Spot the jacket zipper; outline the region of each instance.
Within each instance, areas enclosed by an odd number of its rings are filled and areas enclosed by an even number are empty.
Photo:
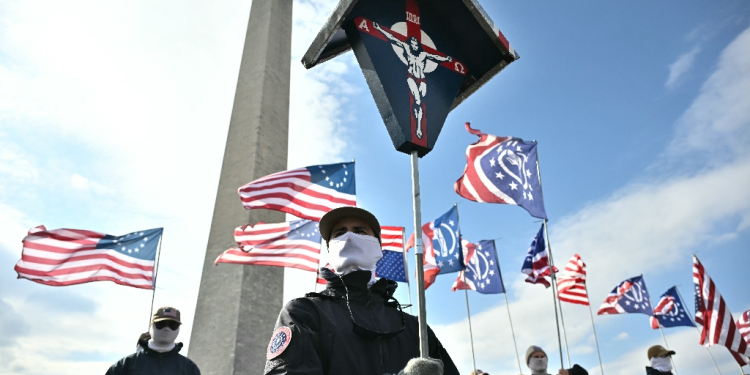
[[[385,361],[383,347],[383,342],[381,337],[377,337],[380,355],[381,373],[384,373],[385,369]],[[381,331],[378,324],[374,313],[370,307],[371,300],[368,294],[368,300],[366,306],[367,309],[370,313],[374,324],[377,330]],[[369,295],[369,290],[368,293]]]

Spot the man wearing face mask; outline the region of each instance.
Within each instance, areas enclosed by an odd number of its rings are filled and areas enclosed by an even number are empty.
[[[548,363],[548,358],[545,351],[540,347],[533,345],[528,348],[526,355],[527,366],[531,369],[531,375],[549,375],[547,371]],[[583,368],[576,363],[571,369],[560,369],[557,375],[588,375],[588,372]]]
[[[320,221],[320,232],[327,245],[331,270],[321,268],[321,274],[327,281],[327,288],[319,293],[308,293],[305,297],[290,301],[280,312],[267,352],[265,374],[317,374],[344,374],[373,375],[393,374],[418,375],[459,375],[450,357],[432,331],[428,329],[429,359],[420,359],[418,318],[403,312],[399,303],[393,297],[398,283],[384,278],[376,280],[375,273],[377,261],[382,258],[379,221],[369,211],[355,207],[341,207],[328,212]]]
[[[677,353],[674,351],[668,350],[658,344],[649,348],[647,354],[651,366],[646,366],[647,375],[672,375],[672,368],[671,356]]]
[[[184,344],[174,342],[179,333],[181,323],[179,310],[172,307],[163,307],[158,309],[152,318],[152,323],[149,329],[150,338],[139,340],[139,346],[143,349],[124,358],[112,365],[105,375],[160,375],[164,374],[177,375],[200,375],[200,371],[194,362],[178,353]]]

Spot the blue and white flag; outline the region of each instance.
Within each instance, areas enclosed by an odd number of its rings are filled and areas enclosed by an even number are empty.
[[[457,207],[454,206],[447,212],[435,220],[423,226],[423,239],[425,247],[425,262],[434,261],[434,264],[439,270],[438,274],[458,272],[463,268],[463,257],[461,246]],[[428,259],[433,257],[434,255],[434,259]]]
[[[644,281],[642,276],[638,276],[626,280],[617,285],[610,293],[598,311],[598,315],[613,314],[639,313],[653,316],[653,310],[650,302],[650,298]]]
[[[652,327],[654,329],[658,329],[660,325],[665,328],[669,328],[679,326],[685,326],[694,327],[694,324],[686,311],[684,302],[681,300],[675,285],[662,295],[654,308],[654,316],[650,318]]]
[[[376,277],[382,277],[399,282],[408,282],[405,261],[405,253],[402,251],[383,250],[383,257],[377,262],[376,271]]]
[[[472,244],[462,239],[464,256],[467,261],[466,269],[459,272],[459,276],[453,284],[452,291],[467,289],[471,289],[483,294],[496,294],[505,293],[495,249],[495,243],[491,240],[485,240],[481,241],[476,244]]]

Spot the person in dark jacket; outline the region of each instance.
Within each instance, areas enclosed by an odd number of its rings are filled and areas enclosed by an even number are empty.
[[[432,330],[428,328],[429,357],[436,360],[420,359],[418,318],[402,312],[401,305],[393,297],[398,283],[384,278],[376,280],[374,274],[377,261],[382,257],[380,238],[380,226],[375,216],[365,210],[354,207],[341,207],[328,212],[320,221],[320,232],[328,247],[330,266],[335,272],[326,268],[321,268],[321,274],[327,281],[327,288],[319,293],[308,293],[305,297],[291,300],[280,312],[267,352],[265,374],[286,375],[306,374],[319,375],[357,374],[362,375],[405,374],[420,374],[427,370],[430,374],[460,375],[454,363]]]
[[[677,353],[674,351],[665,349],[665,348],[659,345],[655,345],[648,349],[647,355],[651,365],[646,367],[646,371],[647,375],[672,375],[672,367],[671,356]]]
[[[545,351],[540,346],[532,345],[527,349],[526,356],[526,360],[527,366],[532,370],[531,375],[549,375],[547,371],[548,363],[548,358]],[[588,372],[583,368],[576,363],[571,369],[560,369],[557,375],[588,375]]]
[[[153,316],[148,338],[142,334],[138,344],[143,349],[123,358],[111,366],[106,373],[107,375],[200,375],[200,370],[194,362],[179,353],[184,344],[175,342],[181,323],[179,310],[171,307],[163,307],[158,309]]]

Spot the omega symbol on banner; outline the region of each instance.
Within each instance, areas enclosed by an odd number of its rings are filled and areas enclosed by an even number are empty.
[[[441,257],[446,257],[454,252],[457,243],[457,239],[454,231],[449,225],[445,223],[441,223],[441,225],[439,228],[435,228],[434,237],[434,242],[436,241],[439,247]],[[450,240],[449,240],[444,233],[445,230],[449,234]],[[433,245],[433,248],[437,248],[437,247]],[[450,246],[448,246],[449,241],[450,241]]]

